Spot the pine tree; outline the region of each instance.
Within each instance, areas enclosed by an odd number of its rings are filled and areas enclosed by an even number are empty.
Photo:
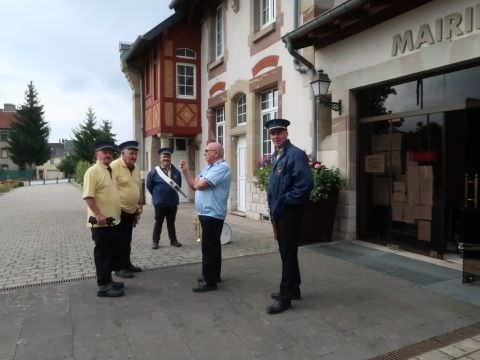
[[[48,143],[48,139],[50,132],[48,124],[44,119],[44,114],[43,105],[39,105],[38,94],[32,82],[30,82],[25,93],[25,103],[21,105],[16,114],[16,120],[12,124],[8,139],[8,150],[14,163],[16,163],[21,169],[30,168],[34,165],[41,165],[50,159],[51,153]]]
[[[114,141],[115,142],[116,141],[115,136],[116,138],[116,134],[112,133],[112,125],[111,121],[107,120],[102,120],[102,122],[99,129],[98,140],[110,139]]]
[[[93,144],[99,137],[100,130],[96,128],[96,116],[91,107],[89,107],[86,115],[86,119],[84,123],[79,125],[79,127],[73,130],[73,148],[74,154],[77,159],[82,160],[89,162],[92,162],[94,153],[94,148]]]

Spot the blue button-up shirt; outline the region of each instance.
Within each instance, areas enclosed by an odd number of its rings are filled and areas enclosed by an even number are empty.
[[[198,214],[199,215],[207,216],[219,219],[225,219],[227,211],[227,204],[229,195],[231,179],[231,170],[228,164],[223,160],[219,160],[213,164],[207,165],[198,176],[208,183],[209,187],[203,190],[197,190],[195,193],[195,203]]]

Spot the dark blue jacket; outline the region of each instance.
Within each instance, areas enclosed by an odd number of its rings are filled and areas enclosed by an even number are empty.
[[[285,204],[294,205],[300,205],[306,202],[313,187],[313,180],[311,170],[308,165],[306,153],[293,145],[287,140],[284,146],[283,153],[279,159],[275,161],[275,152],[272,156],[272,171],[269,177],[268,194],[268,202],[270,210],[271,221],[273,221],[282,214]]]
[[[176,190],[172,189],[168,184],[164,182],[155,169],[154,167],[149,173],[147,177],[147,188],[152,196],[152,202],[155,207],[166,207],[177,206],[179,203],[179,196]],[[182,182],[181,173],[171,164],[171,177],[181,188]]]

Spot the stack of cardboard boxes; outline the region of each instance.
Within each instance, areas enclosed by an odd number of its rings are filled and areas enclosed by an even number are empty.
[[[431,228],[433,197],[433,166],[418,165],[418,161],[413,161],[413,157],[407,150],[406,155],[406,173],[402,173],[402,133],[386,134],[374,135],[372,141],[372,155],[367,155],[365,160],[366,172],[374,175],[372,181],[372,204],[382,206],[391,206],[392,221],[417,224],[417,240],[431,242]]]

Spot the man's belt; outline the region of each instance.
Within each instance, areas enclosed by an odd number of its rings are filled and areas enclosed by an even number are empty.
[[[156,166],[155,169],[158,174],[162,179],[165,183],[166,183],[172,188],[182,195],[183,197],[188,198],[188,197],[181,189],[177,183],[161,170],[159,166]]]

